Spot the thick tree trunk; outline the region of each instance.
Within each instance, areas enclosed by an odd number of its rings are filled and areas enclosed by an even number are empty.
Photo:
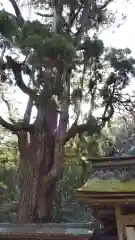
[[[50,125],[49,128],[52,131],[48,131],[45,125],[45,120],[43,112],[39,111],[35,125],[35,130],[31,135],[26,137],[26,133],[19,135],[20,165],[19,163],[20,171],[20,176],[21,182],[20,186],[21,190],[20,203],[18,217],[18,223],[39,222],[48,222],[52,221],[53,213],[53,201],[55,196],[56,180],[57,176],[50,178],[49,173],[54,165],[55,139],[55,132],[57,124],[57,116],[52,114],[47,114],[53,117],[51,122],[51,118],[47,121]]]
[[[56,183],[55,179],[50,180],[47,182],[44,180],[51,168],[53,163],[53,155],[54,149],[53,138],[48,134],[44,131],[40,131],[35,133],[31,137],[30,144],[26,146],[25,153],[20,156],[20,162],[22,161],[22,165],[20,170],[23,176],[23,182],[21,186],[21,197],[18,218],[18,222],[20,223],[46,221],[51,221],[52,219],[53,202],[55,191],[55,183]]]

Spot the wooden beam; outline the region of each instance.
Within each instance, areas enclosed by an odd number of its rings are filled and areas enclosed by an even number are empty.
[[[120,240],[124,240],[124,230],[123,225],[121,219],[120,205],[116,205],[115,208],[115,214],[117,227],[118,239]]]
[[[123,224],[126,226],[135,226],[135,214],[131,214],[133,215],[123,215],[121,216]]]
[[[135,228],[133,227],[126,227],[126,232],[127,240],[135,240]]]
[[[108,199],[105,198],[101,199],[96,198],[98,197],[93,198],[95,197],[90,198],[91,196],[88,197],[84,196],[77,195],[78,199],[81,201],[85,202],[91,206],[104,206],[105,204],[109,206],[112,206],[116,204],[127,204],[127,200],[128,202],[128,204],[135,204],[135,198],[131,198],[131,199],[129,198],[125,199],[123,195],[123,199],[121,198],[113,199],[113,196]]]
[[[91,157],[86,160],[92,162],[94,163],[95,161],[96,163],[100,162],[104,162],[105,160],[105,162],[112,161],[118,161],[131,160],[135,160],[135,155],[131,156],[132,155],[128,156],[120,156],[110,157],[112,156],[108,157],[110,156],[106,157],[102,157],[94,158]]]
[[[119,166],[117,167],[122,166],[129,165],[127,166],[135,164],[135,159],[131,160],[133,159],[129,160],[123,160],[113,161],[113,160],[106,162],[98,162],[94,163],[93,161],[92,166],[92,168],[95,168],[106,167],[106,168],[110,166],[113,167]]]

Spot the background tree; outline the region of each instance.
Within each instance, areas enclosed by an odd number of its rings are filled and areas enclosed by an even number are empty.
[[[135,136],[134,129],[135,131],[134,119],[134,115],[128,115],[123,117],[119,117],[112,121],[112,122],[109,132],[110,130],[110,139],[112,143],[112,145],[115,149],[115,155],[134,155],[135,153]],[[119,127],[117,123],[117,122],[119,122]]]
[[[18,169],[18,182],[20,190],[20,200],[18,218],[18,222],[22,223],[26,222],[51,221],[53,214],[53,204],[55,197],[56,183],[60,176],[63,165],[64,147],[67,142],[77,134],[80,136],[85,133],[88,137],[100,132],[105,125],[113,116],[116,108],[125,108],[128,112],[133,106],[133,102],[131,98],[126,96],[123,91],[130,82],[131,76],[134,76],[134,60],[129,49],[109,49],[105,48],[103,43],[98,37],[98,32],[101,27],[108,23],[109,16],[107,10],[107,6],[112,1],[73,1],[55,0],[49,1],[34,2],[45,7],[45,17],[50,17],[50,21],[43,23],[39,21],[28,21],[24,19],[15,0],[9,0],[14,9],[15,15],[10,14],[5,10],[1,10],[0,15],[1,49],[1,85],[8,84],[9,88],[17,87],[24,93],[28,95],[28,101],[24,115],[21,119],[16,120],[11,111],[11,104],[5,98],[5,94],[2,94],[2,99],[6,104],[9,111],[9,122],[0,117],[0,124],[17,135],[20,157]],[[82,116],[82,104],[87,103],[88,112]],[[35,120],[31,120],[33,107],[35,107],[37,112]],[[75,115],[71,119],[71,113]],[[95,109],[98,114],[95,115]]]
[[[17,152],[18,154],[17,145],[15,140],[12,135],[12,140],[9,132],[4,130],[5,129],[0,128],[1,137],[0,138],[0,222],[15,222],[16,218],[17,210],[18,206],[19,194],[17,187],[15,178],[16,176],[16,170]]]

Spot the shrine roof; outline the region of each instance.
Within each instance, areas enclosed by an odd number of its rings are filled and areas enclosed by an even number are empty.
[[[90,179],[86,182],[82,188],[78,189],[78,191],[82,191],[95,192],[115,192],[113,193],[118,192],[135,192],[135,180],[123,181],[122,181],[119,179],[103,179],[93,178],[95,179]]]
[[[77,197],[82,200],[85,200],[85,202],[93,204],[93,205],[97,203],[98,204],[113,203],[114,204],[118,202],[124,204],[128,202],[135,204],[135,156],[123,156],[123,157],[101,158],[92,158],[91,161],[91,168],[89,174],[89,178],[85,184],[79,189],[76,192]]]

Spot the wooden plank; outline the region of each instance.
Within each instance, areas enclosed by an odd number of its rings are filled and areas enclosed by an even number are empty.
[[[86,202],[92,206],[104,205],[107,204],[111,206],[118,203],[119,204],[135,204],[135,199],[123,199],[125,198],[121,199],[112,199],[114,198],[110,199],[112,198],[108,199],[104,198],[104,199],[91,198],[91,199],[87,197],[83,196],[78,196],[78,199],[81,200],[82,200]]]
[[[111,161],[105,162],[94,163],[93,161],[92,166],[92,168],[97,168],[101,166],[107,167],[108,166],[113,166],[111,167],[115,166],[119,166],[120,164],[120,166],[124,165],[128,165],[135,164],[135,159],[133,160],[127,160],[115,162]]]
[[[133,215],[122,215],[121,217],[122,221],[125,226],[135,226],[135,214],[131,214]]]
[[[92,163],[96,162],[95,163],[101,162],[116,161],[122,161],[126,160],[124,161],[129,160],[135,160],[135,155],[131,156],[120,156],[110,157],[112,156],[104,157],[100,157],[94,158],[90,157],[86,160],[92,162]]]
[[[126,227],[126,232],[127,240],[135,240],[135,231],[134,227]]]
[[[108,197],[113,198],[111,197],[116,198],[120,198],[121,196],[121,198],[125,197],[126,198],[127,196],[127,199],[131,197],[135,199],[135,191],[133,192],[134,191],[130,192],[111,192],[107,191],[109,192],[105,191],[107,192],[101,191],[97,191],[81,190],[77,190],[76,193],[76,195],[82,195],[88,197],[95,197],[100,198],[98,197],[103,198],[110,198]]]
[[[119,240],[124,240],[124,230],[123,225],[121,219],[120,205],[116,205],[115,208],[115,213],[117,228],[118,236]]]

